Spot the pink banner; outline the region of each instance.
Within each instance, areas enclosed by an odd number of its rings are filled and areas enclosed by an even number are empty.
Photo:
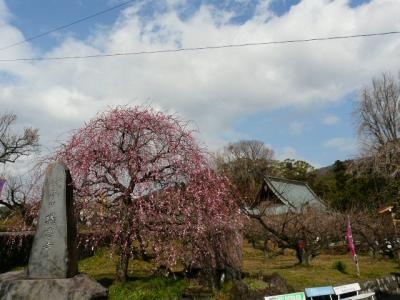
[[[351,227],[350,223],[350,219],[348,218],[347,234],[348,246],[349,250],[350,250],[353,257],[357,256],[356,255],[356,251],[355,246],[353,240]]]

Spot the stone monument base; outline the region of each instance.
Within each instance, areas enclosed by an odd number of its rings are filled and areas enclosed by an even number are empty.
[[[107,299],[108,294],[108,290],[100,284],[90,278],[85,274],[79,274],[71,278],[59,279],[33,279],[27,278],[25,270],[0,274],[0,300],[18,299],[37,300],[63,299],[74,300],[83,299],[92,300]]]

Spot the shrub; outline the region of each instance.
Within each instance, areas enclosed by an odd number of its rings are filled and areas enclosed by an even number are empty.
[[[338,260],[340,261],[335,261],[333,265],[333,269],[335,269],[344,274],[347,274],[347,267],[346,263],[343,263],[345,262]]]

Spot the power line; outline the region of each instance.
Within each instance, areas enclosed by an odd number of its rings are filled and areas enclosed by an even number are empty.
[[[108,8],[106,9],[93,14],[74,21],[70,23],[59,26],[49,30],[40,34],[31,36],[25,39],[6,46],[0,48],[0,52],[1,51],[26,43],[30,41],[35,40],[52,33],[61,30],[63,30],[69,27],[96,17],[117,9],[128,5],[129,4],[134,2],[136,0],[130,0]]]
[[[302,43],[311,42],[334,40],[368,37],[385,36],[389,35],[400,34],[400,31],[391,31],[389,32],[373,33],[350,35],[338,36],[322,37],[303,39],[286,40],[278,41],[260,42],[237,44],[230,44],[211,46],[194,47],[171,49],[166,49],[143,51],[131,52],[111,53],[76,56],[48,57],[17,58],[13,59],[0,59],[0,62],[35,61],[67,60],[83,59],[94,58],[103,58],[120,56],[139,55],[149,54],[166,53],[190,51],[194,51],[211,50],[227,48],[235,48],[253,46],[260,46],[280,44]]]

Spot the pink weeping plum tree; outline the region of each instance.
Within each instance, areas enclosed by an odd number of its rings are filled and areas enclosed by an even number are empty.
[[[159,264],[170,267],[178,263],[189,265],[198,265],[214,270],[223,267],[238,270],[241,263],[240,248],[240,211],[232,195],[229,182],[214,172],[210,167],[208,157],[197,144],[188,125],[173,115],[167,115],[147,107],[119,107],[100,114],[72,135],[69,141],[58,150],[56,158],[64,162],[71,171],[75,191],[77,208],[81,217],[97,236],[111,236],[115,252],[119,257],[117,265],[117,280],[124,282],[127,278],[129,260],[138,248],[141,254],[152,253]]]

